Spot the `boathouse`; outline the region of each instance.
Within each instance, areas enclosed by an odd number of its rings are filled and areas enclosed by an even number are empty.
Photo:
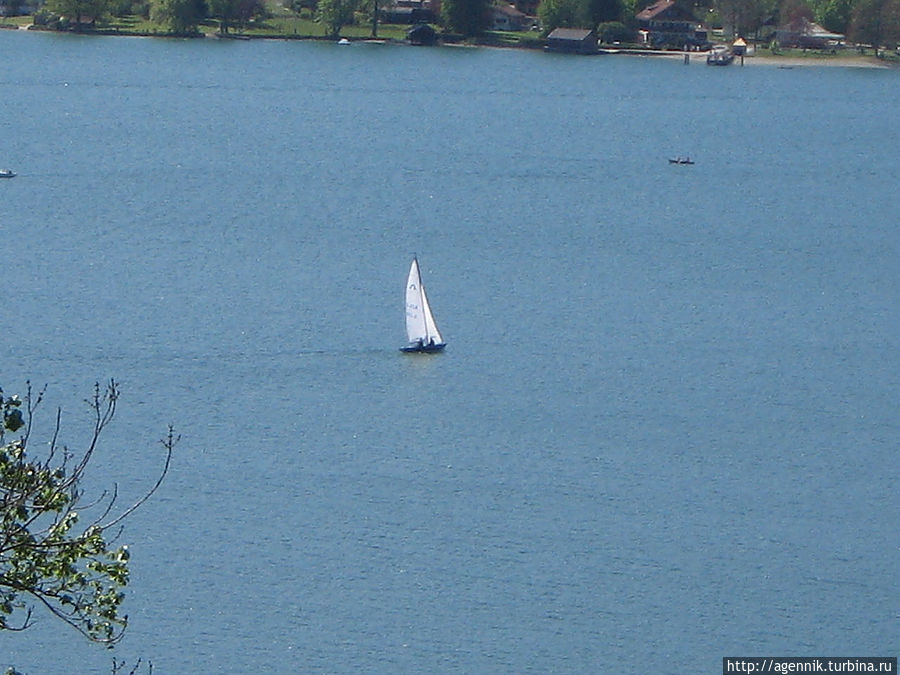
[[[548,35],[546,46],[549,51],[569,53],[588,54],[594,54],[598,53],[598,42],[596,34],[592,30],[568,28],[557,28]]]

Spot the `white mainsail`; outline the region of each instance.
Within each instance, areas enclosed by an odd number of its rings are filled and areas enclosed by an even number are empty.
[[[425,345],[433,339],[435,344],[441,344],[443,341],[432,314],[422,282],[418,263],[415,257],[411,264],[406,289],[406,324],[408,338],[410,342],[421,340]]]

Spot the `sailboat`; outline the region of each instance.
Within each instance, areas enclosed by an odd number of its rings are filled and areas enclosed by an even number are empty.
[[[437,327],[429,304],[421,276],[417,258],[413,257],[407,281],[405,293],[406,305],[406,326],[409,343],[400,349],[404,352],[437,352],[444,349],[445,344]]]

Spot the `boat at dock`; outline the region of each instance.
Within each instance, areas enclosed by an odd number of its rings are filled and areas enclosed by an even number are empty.
[[[716,65],[721,66],[730,65],[734,59],[734,53],[729,48],[720,46],[719,47],[715,47],[708,53],[706,61],[707,65]]]

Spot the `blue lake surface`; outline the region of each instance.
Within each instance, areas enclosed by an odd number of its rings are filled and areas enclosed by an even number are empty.
[[[537,52],[306,43],[87,38],[0,31],[0,164],[20,174],[0,184],[0,239],[4,260],[3,387],[8,393],[47,382],[47,400],[32,435],[49,440],[56,405],[63,408],[64,441],[81,448],[91,424],[84,403],[95,381],[116,377],[123,390],[118,416],[96,455],[88,496],[117,484],[122,507],[151,486],[163,460],[158,440],[172,421],[183,436],[168,478],[157,495],[130,519],[122,539],[132,551],[128,634],[110,654],[38,610],[28,633],[0,634],[0,663],[32,674],[109,673],[111,658],[152,661],[154,673],[522,673],[719,673],[723,655],[898,655],[898,401],[900,397],[900,212],[896,196],[900,166],[900,71],[863,68],[683,65],[679,60],[620,57],[566,58]],[[403,356],[403,286],[411,255],[418,255],[447,350],[434,358]],[[694,157],[695,166],[668,165],[677,154]]]

